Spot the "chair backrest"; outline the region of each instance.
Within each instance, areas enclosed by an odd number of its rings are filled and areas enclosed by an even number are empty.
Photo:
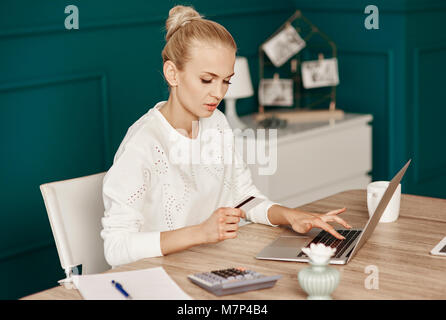
[[[104,212],[104,208],[102,196],[102,183],[105,172],[78,178],[54,182],[40,185],[40,188],[45,204],[52,231],[55,241],[61,265],[68,277],[72,268],[82,264],[81,274],[90,274],[103,272],[111,268],[107,263],[104,256],[104,250],[103,241],[100,236],[100,232],[102,228],[101,222]]]

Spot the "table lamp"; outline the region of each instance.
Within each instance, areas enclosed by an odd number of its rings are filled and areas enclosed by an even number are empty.
[[[225,115],[232,129],[237,129],[235,128],[243,129],[247,126],[239,119],[236,111],[235,102],[236,99],[244,98],[253,96],[254,93],[250,76],[249,68],[247,59],[244,57],[236,57],[234,68],[234,75],[231,79],[231,83],[227,92],[224,98],[225,102]]]

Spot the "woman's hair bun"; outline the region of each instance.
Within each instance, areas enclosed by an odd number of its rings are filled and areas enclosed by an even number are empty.
[[[175,32],[180,28],[189,22],[203,18],[193,7],[189,6],[178,5],[169,10],[169,16],[166,22],[166,41],[168,41]]]

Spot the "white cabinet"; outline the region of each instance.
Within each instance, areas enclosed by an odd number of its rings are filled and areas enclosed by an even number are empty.
[[[372,128],[370,124],[373,116],[345,113],[343,120],[333,120],[324,122],[288,124],[288,127],[277,131],[277,169],[274,174],[266,175],[259,174],[262,164],[257,162],[249,164],[246,157],[247,152],[244,153],[244,158],[250,167],[253,181],[260,191],[267,195],[271,200],[276,201],[286,206],[295,207],[350,189],[364,189],[371,180],[368,174],[372,168]],[[240,117],[249,127],[255,130],[255,124],[251,116]],[[260,136],[256,140],[257,146]]]

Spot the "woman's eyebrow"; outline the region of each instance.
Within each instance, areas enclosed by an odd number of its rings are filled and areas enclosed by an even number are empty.
[[[204,72],[216,77],[220,77],[216,74],[211,72],[204,71]],[[233,72],[232,74],[224,78],[232,77],[235,73]]]

